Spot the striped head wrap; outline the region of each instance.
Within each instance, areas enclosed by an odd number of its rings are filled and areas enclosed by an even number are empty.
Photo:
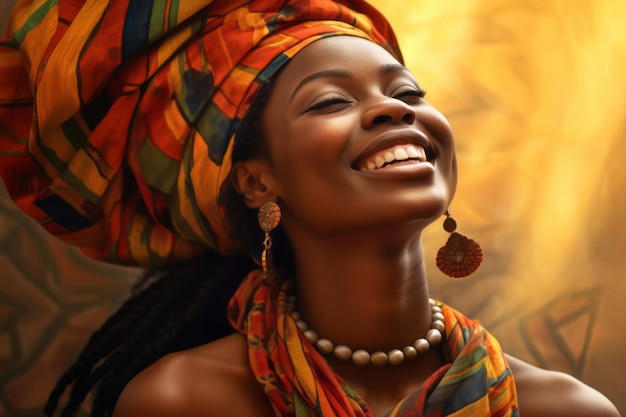
[[[64,0],[22,1],[17,4],[0,45],[0,174],[16,204],[54,234],[79,247],[89,256],[114,262],[141,265],[161,265],[195,256],[209,249],[228,255],[242,250],[230,237],[224,220],[225,209],[217,200],[229,175],[234,137],[260,86],[304,47],[322,37],[341,34],[363,37],[386,47],[401,59],[395,36],[384,17],[363,0],[264,0],[254,1],[232,0],[144,0],[77,1]]]

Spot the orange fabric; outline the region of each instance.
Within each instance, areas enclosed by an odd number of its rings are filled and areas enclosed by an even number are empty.
[[[229,304],[229,318],[236,329],[247,336],[251,367],[270,400],[277,416],[331,416],[372,417],[371,413],[364,402],[328,364],[298,329],[293,318],[286,309],[291,283],[287,281],[280,289],[270,285],[260,270],[252,272],[242,283]],[[466,417],[485,416],[519,416],[514,380],[499,344],[481,325],[449,307],[442,304],[446,327],[445,341],[450,355],[450,362],[438,370],[415,392],[407,397],[388,413],[387,417],[444,416]]]
[[[143,265],[160,265],[196,256],[209,248],[228,255],[240,249],[229,237],[217,198],[229,174],[233,138],[259,87],[304,46],[324,36],[341,34],[364,37],[394,50],[400,59],[394,33],[382,15],[362,0],[214,1],[127,0],[93,1],[52,0],[36,2],[25,0],[18,2],[0,46],[0,175],[17,205],[56,235],[78,246],[90,257],[116,262]]]

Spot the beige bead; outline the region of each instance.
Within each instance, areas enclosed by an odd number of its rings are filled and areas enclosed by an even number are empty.
[[[334,347],[332,342],[330,340],[326,339],[319,339],[315,344],[316,348],[323,354],[329,354],[333,351]]]
[[[333,352],[335,357],[341,360],[349,360],[352,356],[353,355],[352,351],[348,346],[344,345],[339,345],[334,348]]]
[[[296,320],[296,324],[299,330],[302,332],[306,331],[308,327],[306,323],[302,320]]]
[[[303,332],[304,335],[309,342],[309,343],[314,344],[316,343],[319,337],[315,331],[309,329]]]
[[[401,350],[397,349],[392,349],[388,354],[388,360],[389,364],[393,366],[397,366],[403,363],[405,359],[405,355]],[[415,351],[415,349],[412,350]]]
[[[296,321],[301,319],[301,317],[299,313],[295,311],[292,311],[291,314],[294,319],[295,321],[296,319]]]
[[[433,312],[431,316],[431,321],[441,320],[442,321],[444,320],[444,316],[442,312]]]
[[[421,338],[417,340],[416,340],[414,344],[414,347],[419,354],[423,354],[427,352],[430,348],[430,344],[427,339]]]
[[[371,356],[371,363],[376,366],[384,366],[388,364],[388,357],[386,353],[381,351],[375,351]]]
[[[440,331],[436,329],[431,329],[427,332],[426,337],[427,341],[431,344],[430,345],[434,346],[438,345],[441,341],[442,339],[442,335]]]
[[[370,355],[367,351],[363,350],[356,350],[352,355],[352,362],[359,366],[365,366],[369,364],[370,362]]]
[[[415,359],[417,357],[418,353],[415,347],[411,346],[407,346],[402,349],[405,358],[409,360]],[[391,360],[391,355],[390,357],[390,362]]]
[[[429,304],[432,306],[435,306],[436,304],[435,299],[434,301],[431,297],[429,300]]]
[[[431,313],[442,313],[442,311],[441,307],[435,305],[431,307]]]
[[[436,320],[432,323],[431,327],[440,331],[441,332],[443,332],[445,329],[445,323],[441,320]]]

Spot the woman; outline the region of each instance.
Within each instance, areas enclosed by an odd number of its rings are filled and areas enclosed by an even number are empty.
[[[404,65],[391,28],[378,12],[363,2],[257,2],[232,5],[218,2],[196,11],[177,9],[181,27],[169,28],[171,37],[139,39],[137,25],[153,28],[141,9],[114,2],[100,13],[59,4],[60,27],[51,36],[51,47],[30,61],[36,116],[28,154],[22,146],[2,174],[19,206],[94,256],[147,265],[170,264],[179,259],[200,259],[176,265],[128,302],[97,334],[54,391],[46,413],[51,414],[65,386],[74,383],[65,413],[71,416],[92,387],[97,387],[93,415],[137,416],[278,415],[519,415],[617,416],[617,411],[601,394],[565,375],[544,371],[503,355],[497,342],[477,324],[448,307],[430,303],[420,237],[423,229],[448,210],[456,185],[456,167],[452,135],[446,119],[424,101],[424,92]],[[80,93],[56,106],[55,115],[46,105],[47,71],[60,70],[70,51],[78,54]],[[442,252],[440,265],[453,275],[466,274],[481,254],[474,243],[453,232],[450,244],[469,247],[470,265],[457,265]],[[121,50],[116,47],[107,23],[123,9],[127,17]],[[107,29],[92,31],[85,45],[75,41],[79,27],[66,22]],[[19,167],[39,181],[25,192],[22,179],[14,179]],[[260,261],[261,270],[233,256],[244,251]],[[110,46],[104,62],[92,49],[97,43]],[[16,12],[15,26],[31,17],[25,6]],[[22,121],[3,117],[10,127],[23,134]],[[260,227],[251,224],[250,214],[260,211]],[[95,82],[84,68],[99,69]],[[233,329],[225,328],[225,313]],[[450,219],[445,229],[455,232]],[[232,299],[224,305],[243,277]]]

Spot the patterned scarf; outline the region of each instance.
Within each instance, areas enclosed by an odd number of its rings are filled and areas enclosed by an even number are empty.
[[[364,0],[106,0],[88,1],[66,0],[21,0],[15,7],[7,30],[0,41],[0,176],[17,205],[56,236],[81,248],[90,257],[120,263],[157,266],[191,258],[208,249],[227,255],[242,251],[241,246],[230,238],[226,210],[219,198],[230,172],[233,142],[241,122],[261,85],[309,43],[326,36],[337,35],[361,36],[385,47],[402,60],[393,31],[382,15]]]
[[[236,329],[247,336],[251,368],[268,396],[277,416],[314,417],[328,416],[371,417],[371,413],[364,402],[328,364],[298,329],[292,316],[286,312],[287,295],[292,285],[287,281],[278,291],[269,285],[260,271],[253,271],[242,283],[229,305],[229,318]],[[451,362],[443,366],[427,379],[418,390],[407,397],[388,413],[386,417],[451,416],[459,417],[494,416],[518,416],[516,391],[513,377],[498,342],[476,321],[471,320],[448,306],[442,305],[446,327],[446,340]]]

